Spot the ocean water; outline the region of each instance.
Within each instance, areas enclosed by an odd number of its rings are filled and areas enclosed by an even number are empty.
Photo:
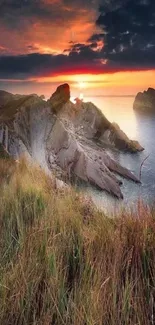
[[[90,97],[85,99],[85,101],[90,101],[100,108],[101,110],[110,121],[118,123],[122,130],[132,139],[138,140],[145,149],[143,152],[135,154],[124,153],[109,151],[109,154],[115,158],[119,163],[132,171],[138,178],[140,174],[140,167],[145,158],[149,156],[143,165],[141,179],[142,184],[136,184],[131,181],[123,179],[123,184],[121,187],[124,197],[124,201],[113,198],[108,194],[103,191],[98,190],[91,186],[87,188],[88,193],[89,193],[98,207],[114,212],[123,206],[136,207],[137,201],[142,200],[147,204],[153,204],[155,201],[155,115],[144,115],[134,112],[133,107],[134,97]]]

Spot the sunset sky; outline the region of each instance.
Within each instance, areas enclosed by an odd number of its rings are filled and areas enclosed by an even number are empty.
[[[86,95],[116,95],[134,94],[138,91],[150,87],[155,87],[155,0],[0,0],[0,88],[15,93],[32,93],[44,94],[48,97],[60,83],[68,82],[71,86],[72,94],[77,96],[81,91]]]

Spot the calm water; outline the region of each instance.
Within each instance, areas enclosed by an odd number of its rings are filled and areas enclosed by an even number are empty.
[[[94,97],[90,98],[86,98],[86,101],[90,101],[100,108],[107,118],[112,122],[118,123],[122,130],[132,139],[138,140],[145,149],[144,152],[136,154],[116,153],[109,152],[109,154],[113,155],[118,162],[132,171],[136,175],[139,177],[140,170],[140,166],[143,160],[149,155],[149,157],[144,163],[142,171],[141,185],[138,185],[130,181],[123,179],[122,191],[124,195],[124,199],[123,204],[131,206],[131,205],[135,205],[138,199],[143,199],[147,203],[152,204],[155,200],[155,116],[148,116],[140,115],[133,111],[133,105],[134,97],[114,97],[110,98],[102,97]],[[95,189],[91,187],[87,191],[92,194],[93,199],[98,206],[112,211],[122,206],[122,202],[110,197],[109,195],[104,192]]]

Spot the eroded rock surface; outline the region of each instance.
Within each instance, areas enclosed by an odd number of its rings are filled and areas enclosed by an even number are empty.
[[[148,88],[148,90],[143,92],[138,93],[135,99],[133,106],[134,110],[139,111],[137,112],[155,113],[155,89],[151,88]]]
[[[51,107],[51,108],[54,113],[58,113],[59,109],[60,111],[61,109],[65,103],[67,103],[70,99],[70,88],[68,84],[63,84],[58,87],[56,91],[50,98],[48,102]]]
[[[49,173],[53,171],[58,180],[68,179],[77,177],[77,178],[95,185],[101,189],[119,198],[123,197],[120,187],[121,181],[117,179],[116,174],[137,182],[140,182],[130,171],[113,160],[107,153],[107,146],[132,152],[141,150],[139,143],[133,144],[119,128],[116,124],[111,124],[97,107],[91,103],[83,103],[73,104],[70,100],[70,92],[66,84],[59,87],[47,103],[43,98],[36,95],[17,97],[2,107],[0,115],[0,142],[6,148],[10,155],[16,158],[23,154],[27,156],[27,158],[35,161]]]
[[[129,152],[133,153],[138,151],[142,151],[145,149],[141,147],[141,145],[136,141],[131,141],[127,136],[119,127],[116,123],[110,123],[104,115],[94,104],[90,103],[85,103],[81,102],[81,109],[78,103],[79,113],[76,123],[77,127],[79,124],[81,127],[80,131],[85,137],[98,140],[107,145],[116,148],[120,150]]]

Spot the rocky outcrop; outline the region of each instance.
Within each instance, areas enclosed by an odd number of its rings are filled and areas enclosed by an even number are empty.
[[[116,174],[136,182],[140,182],[130,171],[113,160],[107,153],[107,146],[129,151],[133,151],[133,147],[137,147],[135,151],[141,150],[140,145],[132,143],[119,128],[117,125],[111,124],[97,107],[91,103],[82,103],[74,104],[69,100],[70,92],[67,84],[59,87],[52,97],[47,102],[40,97],[36,95],[17,97],[2,107],[0,114],[0,143],[6,148],[10,155],[16,159],[21,155],[26,155],[28,159],[36,161],[47,173],[54,172],[56,178],[60,180],[73,179],[77,178],[95,185],[101,189],[119,198],[123,197],[120,187],[121,181],[117,179]]]
[[[58,112],[62,107],[62,106],[70,100],[70,88],[68,84],[63,84],[58,87],[56,91],[50,98],[48,102],[51,107],[51,108],[54,113],[58,113]]]
[[[140,145],[138,141],[132,140],[130,140],[127,136],[120,128],[118,124],[114,123],[113,122],[110,128],[109,136],[108,138],[109,144],[111,144],[120,150],[133,153],[140,152],[144,150],[144,148]],[[103,139],[105,136],[106,135],[103,135]]]
[[[116,172],[126,178],[131,179],[136,182],[138,182],[137,178],[129,171],[125,168],[121,166],[111,159],[107,154],[105,150],[99,148],[95,145],[89,143],[81,141],[81,138],[76,135],[76,132],[73,132],[73,128],[70,127],[70,125],[64,125],[63,121],[57,120],[53,127],[48,139],[47,144],[47,148],[49,157],[49,161],[53,160],[53,156],[57,157],[56,158],[56,163],[70,176],[74,175],[83,180],[98,186],[100,189],[104,189],[111,194],[113,194],[119,198],[122,198],[122,194],[119,186],[120,182],[112,172]]]
[[[8,92],[1,90],[0,91],[0,108],[8,102],[11,101],[14,97],[14,95]]]
[[[138,93],[135,99],[133,106],[134,110],[139,111],[137,112],[155,113],[155,89],[151,88],[148,88],[148,90],[143,92]]]
[[[136,141],[131,141],[127,136],[119,127],[116,123],[110,123],[104,115],[94,104],[90,103],[83,103],[82,101],[80,105],[78,102],[79,115],[76,118],[76,126],[80,125],[80,133],[82,133],[84,137],[85,137],[96,140],[101,142],[104,147],[104,144],[113,148],[116,148],[120,150],[129,152],[134,153],[139,151],[143,151],[145,149]],[[81,109],[80,110],[80,106],[81,104]]]

